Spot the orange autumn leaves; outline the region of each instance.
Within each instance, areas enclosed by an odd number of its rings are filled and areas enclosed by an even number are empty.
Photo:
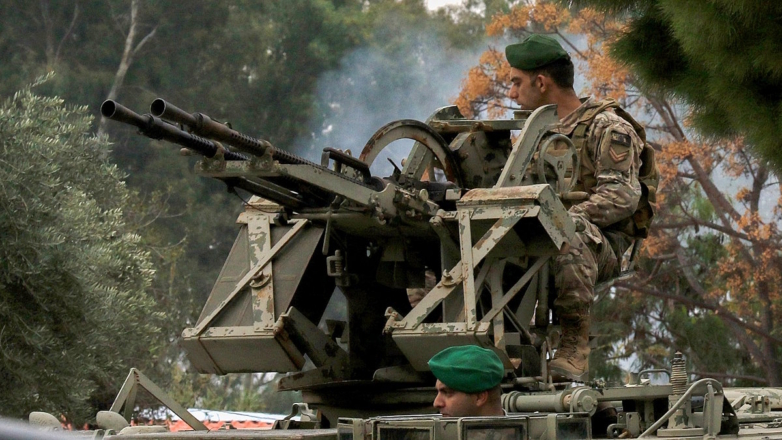
[[[610,97],[618,100],[627,97],[626,85],[629,75],[628,71],[613,60],[605,52],[605,44],[622,27],[617,21],[609,19],[591,9],[583,9],[573,17],[568,10],[547,2],[537,2],[533,4],[521,3],[513,7],[508,13],[496,15],[486,29],[487,36],[498,37],[506,35],[517,41],[532,32],[564,35],[563,31],[586,39],[586,49],[576,50],[575,46],[567,47],[575,63],[583,65],[582,71],[590,86],[582,92],[601,98]],[[506,97],[510,75],[510,68],[505,59],[503,51],[492,47],[482,54],[478,65],[469,70],[458,97],[454,101],[464,116],[470,118],[483,114],[491,118],[503,117],[511,107]]]
[[[508,14],[500,14],[493,17],[492,22],[487,25],[486,32],[487,36],[493,37],[500,36],[509,31],[525,31],[530,21],[530,12],[533,7],[526,5],[519,5],[512,8]]]
[[[467,79],[463,82],[461,91],[455,102],[464,116],[470,118],[485,112],[489,118],[499,118],[504,116],[509,108],[503,98],[507,93],[510,74],[510,66],[506,63],[505,54],[491,47],[480,56],[479,65],[468,70]]]

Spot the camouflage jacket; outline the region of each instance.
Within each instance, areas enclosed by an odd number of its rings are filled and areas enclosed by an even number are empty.
[[[616,229],[622,231],[627,220],[631,218],[638,205],[642,192],[638,176],[641,163],[640,155],[643,148],[643,142],[630,123],[616,114],[612,108],[604,109],[595,115],[593,110],[600,105],[599,101],[590,98],[583,101],[582,105],[563,119],[557,131],[574,139],[574,132],[580,123],[593,118],[583,136],[583,142],[575,142],[576,146],[581,143],[580,153],[580,169],[576,174],[579,180],[574,190],[586,192],[590,197],[585,201],[572,205],[569,210],[572,214],[581,215],[602,229]]]

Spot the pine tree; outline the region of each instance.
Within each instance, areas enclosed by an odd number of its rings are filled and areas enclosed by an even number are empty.
[[[718,137],[742,136],[764,158],[780,169],[782,165],[782,120],[778,117],[782,106],[782,22],[778,19],[782,11],[782,3],[770,1],[734,0],[638,0],[631,2],[615,0],[578,0],[564,3],[593,7],[629,17],[628,27],[612,46],[613,55],[628,64],[644,88],[657,93],[665,93],[684,99],[691,108],[693,125],[705,134]]]

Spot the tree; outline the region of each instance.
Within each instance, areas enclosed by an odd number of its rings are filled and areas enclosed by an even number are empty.
[[[22,83],[48,71],[57,71],[57,76],[38,87],[38,93],[88,105],[92,114],[97,114],[100,103],[112,93],[133,108],[147,106],[159,93],[165,96],[176,80],[181,96],[197,95],[204,90],[195,88],[196,81],[182,83],[181,79],[193,75],[202,60],[192,54],[207,46],[228,15],[228,5],[202,1],[185,2],[151,2],[140,0],[38,2],[8,1],[0,5],[3,26],[0,26],[0,52],[8,56],[0,69],[3,93],[8,94]],[[156,297],[168,312],[167,334],[172,342],[184,323],[198,313],[201,298],[192,299],[191,290],[206,293],[232,240],[235,207],[221,210],[224,216],[213,221],[218,225],[203,223],[204,231],[216,227],[218,234],[194,232],[183,237],[183,232],[192,232],[183,223],[192,203],[227,205],[227,195],[208,189],[219,188],[189,176],[188,166],[168,151],[156,151],[114,124],[107,127],[115,146],[103,150],[126,174],[126,184],[140,192],[144,204],[159,200],[157,213],[134,198],[132,220],[144,229],[143,239],[151,243],[157,274],[153,287]],[[191,219],[200,214],[195,208],[190,218],[193,224],[202,223]],[[227,239],[213,242],[213,234]],[[181,165],[172,167],[172,159]],[[165,186],[159,186],[159,182],[171,182]],[[149,224],[151,218],[159,219]]]
[[[293,2],[207,1],[82,0],[29,2],[13,0],[0,4],[0,51],[5,61],[0,68],[0,90],[6,94],[37,75],[55,69],[57,76],[37,88],[40,94],[61,96],[68,102],[86,103],[95,115],[102,100],[111,97],[142,113],[156,97],[163,97],[187,110],[204,112],[222,120],[228,120],[246,133],[268,139],[283,149],[309,130],[306,122],[312,115],[313,92],[320,72],[334,66],[343,52],[361,40],[361,3],[356,1],[301,0]],[[236,234],[235,219],[242,206],[239,199],[227,193],[221,183],[195,177],[191,171],[194,160],[181,159],[173,148],[149,142],[118,124],[104,125],[114,145],[105,151],[127,176],[127,185],[142,194],[129,205],[129,220],[140,227],[157,269],[152,291],[167,316],[165,330],[169,341],[174,342],[182,328],[195,320]],[[153,379],[165,381],[169,369],[162,365],[158,374],[147,372]]]
[[[144,36],[137,40],[137,36],[139,25],[139,16],[140,0],[132,0],[130,11],[130,19],[124,47],[122,57],[116,72],[114,81],[106,98],[108,100],[112,100],[116,99],[119,89],[122,85],[135,55],[139,52],[148,41],[153,38],[157,29],[156,27]],[[99,135],[105,133],[107,120],[105,117],[101,117],[98,132]]]
[[[143,367],[166,342],[157,335],[161,316],[147,291],[154,275],[149,255],[123,217],[123,207],[132,195],[123,183],[120,171],[105,159],[106,139],[89,135],[92,120],[85,107],[67,107],[61,99],[37,96],[29,86],[3,102],[0,108],[0,381],[0,413],[7,416],[23,417],[33,410],[47,410],[63,415],[70,421],[82,422],[94,413],[94,402],[104,402],[118,390],[122,378],[132,364]]]
[[[365,45],[404,61],[385,58],[386,65],[395,69],[378,78],[383,80],[424,82],[418,62],[404,48],[424,40],[416,31],[437,27],[436,34],[449,42],[447,50],[468,43],[482,27],[484,18],[473,12],[429,16],[421,0],[380,0],[208,1],[88,0],[36,1],[10,0],[0,3],[0,79],[0,96],[9,95],[38,75],[54,70],[58,75],[35,89],[42,96],[60,96],[67,102],[85,104],[94,115],[102,101],[110,96],[142,114],[154,98],[162,97],[188,111],[202,111],[250,135],[270,140],[278,149],[310,144],[313,127],[322,127],[322,120],[333,115],[327,104],[318,99],[318,83],[328,71],[338,68],[344,56]],[[204,389],[193,376],[180,381],[181,354],[175,343],[182,328],[194,323],[236,235],[235,220],[242,203],[219,182],[195,177],[191,170],[195,159],[178,157],[176,148],[136,136],[132,129],[108,122],[104,127],[113,147],[101,149],[123,174],[129,191],[122,208],[125,227],[139,233],[142,248],[148,251],[156,273],[148,291],[165,317],[157,323],[167,350],[155,350],[133,366],[142,366],[145,374],[176,395],[188,396],[178,386]],[[99,398],[102,410],[112,399],[117,384],[126,376],[122,370]],[[213,390],[243,385],[243,380],[221,378]],[[500,10],[503,0],[492,0],[490,10]],[[405,25],[406,34],[399,33],[390,23]],[[400,76],[408,70],[419,76]],[[427,92],[428,83],[416,90]]]
[[[782,6],[779,2],[712,0],[645,0],[632,2],[609,0],[577,0],[575,4],[593,7],[628,17],[627,28],[618,37],[611,50],[617,59],[631,67],[639,82],[646,89],[682,98],[689,106],[693,125],[706,135],[727,139],[740,134],[760,157],[770,162],[779,170],[782,166],[782,122],[778,117],[782,94],[782,25],[777,18],[782,12]]]
[[[302,401],[301,391],[276,391],[277,383],[282,376],[274,373],[230,374],[223,376],[199,375],[188,375],[177,369],[175,373],[177,386],[171,393],[172,398],[179,402],[192,402],[195,407],[215,410],[250,411],[283,414],[289,414],[294,403]]]
[[[593,312],[597,319],[611,315],[611,323],[603,319],[601,349],[592,356],[592,365],[599,365],[597,374],[616,378],[617,368],[605,364],[605,360],[635,357],[637,368],[666,366],[675,348],[688,353],[692,370],[703,376],[715,376],[736,383],[780,384],[780,341],[778,324],[780,316],[779,280],[782,267],[778,254],[780,203],[779,184],[770,169],[753,154],[745,137],[721,140],[700,136],[687,124],[701,109],[687,106],[672,98],[641,88],[636,74],[605,52],[612,42],[625,37],[622,22],[586,7],[573,12],[546,1],[516,3],[508,13],[498,15],[486,31],[491,35],[505,35],[518,40],[529,32],[543,32],[558,35],[570,51],[587,84],[585,91],[599,98],[614,97],[646,124],[648,137],[658,151],[658,161],[663,177],[657,197],[658,212],[652,236],[644,242],[642,263],[634,280],[620,282],[597,297]],[[467,77],[457,103],[466,115],[500,115],[512,107],[506,99],[509,69],[502,52],[489,48]]]

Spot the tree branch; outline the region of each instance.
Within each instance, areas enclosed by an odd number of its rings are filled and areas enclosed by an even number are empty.
[[[690,374],[696,375],[702,378],[732,379],[738,379],[749,380],[757,382],[763,384],[768,384],[768,380],[764,378],[757,376],[743,375],[739,375],[727,373],[706,372],[696,371],[691,371]]]
[[[681,142],[686,141],[687,139],[683,131],[675,118],[675,116],[668,105],[661,99],[652,96],[648,96],[648,100],[649,102],[661,118],[664,124],[667,128],[668,133],[670,133],[676,141]]]
[[[697,180],[726,227],[730,227],[730,219],[738,223],[740,216],[718,188],[714,184],[709,175],[699,162],[692,156],[685,158],[692,168]],[[663,120],[666,125],[670,128],[670,132],[674,139],[680,142],[688,141],[677,121],[675,115],[668,102],[659,98],[650,96],[649,101]]]
[[[79,15],[79,8],[78,1],[75,5],[74,10],[73,17],[69,26],[65,34],[60,41],[60,42],[54,56],[54,66],[59,62],[60,55],[63,45],[72,32],[75,26],[77,19]]]
[[[154,36],[158,27],[156,26],[155,28],[142,39],[134,49],[132,54],[134,57],[146,43],[149,40]]]
[[[578,50],[578,48],[574,45],[557,29],[555,32],[571,49],[574,52],[579,56],[582,60],[586,58],[584,54]]]
[[[47,62],[47,71],[52,71],[54,66],[54,40],[53,21],[50,16],[49,11],[49,2],[45,0],[40,0],[39,4],[41,11],[42,21],[44,28],[45,38],[46,44],[45,51]]]
[[[698,295],[702,297],[706,297],[707,293],[695,275],[690,268],[691,266],[687,260],[686,260],[681,248],[676,251],[677,259],[680,265],[681,270],[685,278],[690,286]]]
[[[760,311],[762,325],[766,331],[773,333],[775,329],[772,303],[770,293],[770,288],[769,284],[766,280],[762,280],[757,283],[757,288],[758,296],[763,306]],[[766,371],[770,386],[776,386],[780,384],[780,380],[779,362],[775,355],[775,347],[767,340],[763,340],[761,345],[767,367]]]
[[[667,369],[670,367],[666,363],[662,362],[647,354],[648,353],[640,352],[641,356],[643,360],[644,361],[652,365],[657,368],[663,369]]]
[[[666,223],[655,223],[654,225],[655,229],[679,229],[685,227],[693,227],[695,226],[708,228],[739,239],[751,241],[748,235],[744,234],[711,222],[703,221],[694,217],[689,217],[690,221],[685,221]]]
[[[763,187],[769,176],[769,170],[764,164],[760,164],[756,172],[753,173],[752,188],[750,194],[750,209],[752,213],[759,213],[759,205],[763,189]]]
[[[119,88],[123,85],[124,79],[131,64],[134,56],[145,43],[154,36],[157,27],[144,37],[134,49],[134,41],[136,36],[138,21],[139,0],[132,0],[131,5],[131,19],[128,33],[125,42],[124,51],[111,88],[106,99],[114,99],[117,97]],[[104,134],[106,130],[107,120],[105,117],[101,117],[98,130],[98,136]]]
[[[660,298],[673,300],[691,306],[710,310],[723,320],[732,322],[742,327],[774,342],[778,344],[782,344],[782,340],[770,334],[763,329],[755,325],[744,322],[722,306],[681,296],[682,295],[669,294],[646,287],[637,285],[632,285],[624,281],[617,281],[612,287],[629,291],[634,291]]]
[[[749,353],[751,357],[757,361],[763,367],[768,379],[769,373],[769,365],[761,349],[747,334],[737,323],[728,321],[725,322],[739,341]]]

